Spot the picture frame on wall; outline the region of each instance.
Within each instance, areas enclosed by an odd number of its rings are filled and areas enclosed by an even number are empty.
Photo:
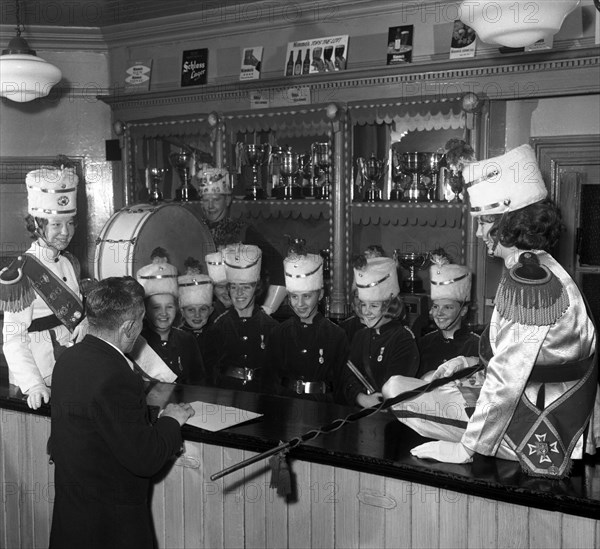
[[[208,48],[202,48],[200,49],[189,50],[183,51],[181,67],[181,87],[203,85],[207,83],[208,63]]]

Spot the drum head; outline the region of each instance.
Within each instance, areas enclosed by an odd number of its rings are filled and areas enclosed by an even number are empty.
[[[114,214],[103,229],[98,242],[96,262],[96,278],[101,279],[111,276],[135,276],[138,270],[151,262],[151,252],[158,247],[165,249],[169,257],[169,262],[175,266],[180,274],[186,273],[184,263],[189,256],[197,259],[203,266],[203,272],[207,272],[204,257],[216,249],[209,230],[201,219],[199,208],[191,204],[170,203],[157,206],[143,205],[126,208]]]

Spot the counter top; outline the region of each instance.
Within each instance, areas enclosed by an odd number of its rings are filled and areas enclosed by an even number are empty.
[[[490,499],[597,519],[600,515],[600,459],[598,455],[575,462],[571,477],[561,480],[538,479],[526,476],[516,462],[476,455],[472,464],[463,465],[445,464],[411,457],[410,448],[427,441],[399,422],[389,412],[383,411],[328,434],[324,434],[293,449],[290,454],[292,458],[364,472],[442,488]],[[147,402],[154,413],[168,402],[187,402],[200,401],[264,414],[258,418],[218,432],[212,432],[185,425],[182,430],[186,440],[209,444],[261,452],[356,411],[350,408],[290,398],[204,387],[155,383],[147,385]],[[46,405],[36,411],[30,410],[18,389],[12,385],[2,384],[0,388],[0,408],[46,416],[50,416],[50,406]],[[208,471],[212,475],[220,471]]]

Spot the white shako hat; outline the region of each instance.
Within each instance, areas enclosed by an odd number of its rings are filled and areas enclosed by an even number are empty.
[[[208,194],[224,194],[228,195],[232,194],[232,190],[231,183],[228,171],[223,168],[206,168],[196,174],[196,178],[198,182],[198,189],[201,196]]]
[[[385,301],[399,294],[399,287],[396,264],[392,258],[379,257],[377,258],[368,258],[365,266],[361,268],[354,268],[354,282],[358,290],[358,296],[361,301]]]
[[[260,278],[262,250],[256,245],[233,244],[224,248],[222,252],[225,265],[226,275],[228,283],[244,283],[257,282]]]
[[[533,149],[530,145],[524,144],[503,155],[485,160],[467,164],[462,172],[471,207],[471,215],[476,216],[499,214],[510,211],[514,211],[540,201],[547,197],[548,192],[543,180]]]
[[[214,284],[222,284],[227,282],[227,277],[223,255],[221,251],[217,251],[206,255],[205,258],[208,274]]]
[[[304,292],[320,290],[323,288],[323,259],[320,255],[307,253],[308,254],[298,254],[292,253],[284,259],[285,284],[288,292]]]
[[[136,275],[137,280],[144,288],[146,298],[158,294],[170,294],[178,297],[178,291],[177,268],[167,262],[166,258],[162,257],[155,257],[151,264],[145,266],[139,269]]]
[[[191,305],[211,305],[213,297],[213,285],[209,276],[204,274],[186,274],[178,277],[179,299],[179,303],[180,307],[185,307]]]
[[[431,287],[430,291],[432,300],[447,299],[462,302],[470,301],[471,289],[471,273],[466,266],[449,263],[446,258],[442,258],[436,259],[434,255],[433,263],[430,267],[430,277]]]
[[[44,167],[29,172],[26,176],[26,184],[28,196],[28,213],[35,217],[48,219],[53,218],[69,218],[77,214],[76,198],[79,179],[73,168],[67,168]]]

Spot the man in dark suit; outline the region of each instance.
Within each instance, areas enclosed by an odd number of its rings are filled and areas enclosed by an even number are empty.
[[[142,328],[144,312],[144,292],[142,286],[131,277],[105,279],[88,295],[86,304],[89,332],[81,342],[63,352],[54,369],[53,382],[51,440],[51,454],[55,464],[55,496],[50,543],[50,548],[151,548],[155,544],[149,505],[150,480],[182,447],[180,428],[194,412],[189,404],[169,404],[153,426],[148,419],[143,382],[124,355],[131,349]]]

